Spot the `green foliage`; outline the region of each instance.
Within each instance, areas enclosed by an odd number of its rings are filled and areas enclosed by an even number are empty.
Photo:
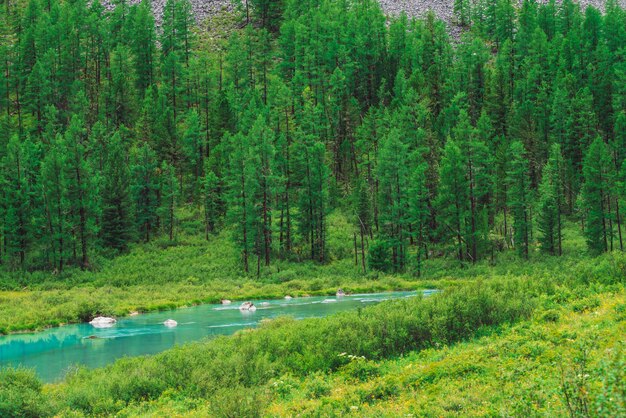
[[[122,360],[102,370],[78,372],[57,388],[58,407],[80,411],[86,414],[113,414],[131,403],[160,398],[167,390],[177,389],[187,396],[206,399],[221,414],[226,413],[225,405],[249,411],[254,402],[258,402],[257,409],[264,404],[263,393],[256,387],[274,381],[281,397],[288,397],[292,390],[286,375],[301,376],[325,370],[336,369],[348,378],[363,381],[380,374],[373,360],[387,358],[410,350],[421,349],[469,338],[481,328],[512,322],[529,316],[535,302],[526,296],[526,285],[519,280],[470,284],[427,298],[414,298],[377,306],[328,318],[298,321],[286,318],[270,321],[254,332],[242,332],[228,338],[221,338],[177,348],[152,357]],[[392,384],[375,391],[375,397],[386,397],[395,392]],[[371,360],[362,357],[367,353]]]
[[[624,12],[617,3],[608,4],[605,14],[567,2],[561,8],[552,3],[456,0],[453,8],[459,25],[468,28],[458,41],[452,41],[443,23],[430,14],[419,20],[384,16],[377,0],[316,0],[312,2],[250,0],[212,20],[208,31],[196,29],[189,0],[167,0],[158,32],[149,1],[131,5],[121,1],[109,9],[87,3],[32,0],[0,14],[4,35],[0,48],[6,60],[2,63],[0,169],[4,193],[0,197],[0,256],[8,269],[62,271],[69,266],[92,268],[98,259],[166,235],[172,245],[180,231],[174,212],[188,210],[192,219],[184,222],[187,232],[205,236],[235,228],[243,271],[257,273],[280,260],[309,258],[321,263],[344,257],[329,240],[328,216],[335,211],[355,212],[352,235],[358,235],[354,261],[365,273],[369,240],[387,241],[393,272],[411,270],[422,276],[426,255],[455,253],[461,261],[479,262],[515,245],[525,258],[538,241],[548,254],[561,254],[562,216],[578,218],[588,235],[589,249],[595,253],[622,248],[624,132]],[[591,150],[596,158],[602,150],[603,180],[594,179]],[[605,151],[592,144],[598,136],[609,146]],[[561,148],[561,158],[555,162],[554,146]],[[591,198],[599,189],[605,200]],[[234,22],[246,18],[243,29]],[[534,235],[533,216],[540,233]]]
[[[613,234],[611,220],[612,215],[611,208],[612,193],[614,178],[614,167],[611,161],[606,145],[599,136],[590,146],[584,161],[583,171],[585,180],[582,192],[582,196],[586,213],[586,226],[585,233],[589,247],[593,251],[597,253],[603,252],[613,248]]]
[[[543,171],[543,178],[539,190],[540,194],[538,228],[541,233],[540,241],[542,250],[550,254],[558,255],[562,255],[562,222],[562,215],[564,211],[564,197],[565,193],[563,181],[563,175],[564,175],[561,149],[558,144],[554,144],[551,150],[549,159]]]
[[[368,255],[368,265],[371,270],[386,272],[391,270],[390,254],[389,252],[388,243],[385,241],[375,241],[370,244]]]
[[[42,384],[37,378],[34,372],[22,369],[3,368],[0,372],[0,416],[20,418],[39,417],[46,417],[54,415],[49,401],[42,392]]]
[[[513,142],[510,147],[509,152],[510,159],[509,164],[509,170],[507,174],[508,188],[508,192],[507,201],[512,210],[514,225],[514,241],[520,255],[526,258],[529,256],[530,236],[532,225],[532,221],[530,213],[530,205],[531,201],[530,192],[530,180],[528,176],[528,162],[524,156],[524,150],[523,145],[519,142]]]

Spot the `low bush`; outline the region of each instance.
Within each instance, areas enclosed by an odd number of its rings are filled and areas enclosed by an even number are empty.
[[[253,389],[271,382],[284,381],[283,376],[303,376],[322,371],[340,369],[350,379],[365,380],[378,374],[374,361],[408,352],[471,338],[479,329],[514,321],[529,316],[534,306],[526,282],[514,280],[478,282],[454,288],[427,298],[418,297],[386,303],[325,318],[298,321],[284,317],[264,324],[259,329],[177,348],[154,356],[123,360],[105,368],[76,374],[57,388],[62,408],[77,409],[86,414],[113,413],[131,403],[159,398],[166,391],[175,389],[192,398],[203,398],[220,408],[227,404],[244,411],[262,396]],[[394,392],[381,389],[375,396],[389,396]],[[338,355],[345,352],[353,356],[354,361]],[[313,392],[320,396],[328,391],[323,388]],[[246,388],[226,392],[220,388]],[[279,388],[287,396],[287,386]],[[210,402],[218,397],[220,402]]]
[[[27,417],[45,417],[53,415],[48,401],[42,393],[42,385],[33,371],[21,369],[6,368],[0,370],[0,417],[10,417],[14,418]]]

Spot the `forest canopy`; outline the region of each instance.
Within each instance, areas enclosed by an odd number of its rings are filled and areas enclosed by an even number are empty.
[[[7,269],[63,271],[67,267],[91,268],[94,255],[113,255],[127,250],[129,245],[161,237],[176,241],[181,208],[194,208],[199,221],[196,233],[206,236],[228,230],[239,251],[243,271],[257,272],[277,259],[328,261],[328,214],[339,209],[348,215],[354,230],[354,246],[364,270],[413,271],[419,275],[424,257],[445,256],[472,263],[510,249],[527,258],[534,248],[559,256],[565,219],[578,221],[593,254],[624,248],[622,229],[626,183],[626,13],[615,0],[608,0],[604,13],[591,7],[583,10],[571,0],[545,2],[502,0],[457,1],[457,19],[465,29],[457,39],[432,13],[420,20],[386,18],[376,0],[249,1],[249,15],[242,11],[242,27],[223,37],[196,27],[189,0],[168,0],[158,29],[148,0],[134,6],[122,0],[111,9],[83,0],[30,0],[22,7],[7,1],[0,12],[0,181],[0,258]]]

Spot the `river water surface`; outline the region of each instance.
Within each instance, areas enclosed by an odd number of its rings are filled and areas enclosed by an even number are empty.
[[[81,365],[92,368],[104,366],[122,357],[157,353],[177,345],[216,335],[227,335],[244,328],[255,327],[262,319],[289,316],[299,319],[325,316],[366,306],[386,300],[416,296],[419,292],[394,292],[371,294],[350,295],[342,297],[310,297],[287,300],[265,300],[253,301],[258,309],[254,312],[243,312],[239,310],[240,302],[234,302],[230,305],[204,305],[164,312],[146,314],[133,317],[120,318],[115,325],[109,328],[96,328],[89,324],[70,325],[30,334],[22,334],[0,337],[0,366],[23,366],[35,369],[42,380],[52,382],[60,380],[72,366]],[[167,319],[178,321],[178,327],[168,328],[162,324]],[[424,295],[434,292],[426,290]]]

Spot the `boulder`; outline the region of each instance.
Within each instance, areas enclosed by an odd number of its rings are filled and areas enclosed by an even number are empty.
[[[176,321],[172,319],[169,319],[165,321],[164,320],[163,325],[170,328],[175,327],[178,325],[177,321]]]
[[[88,323],[97,328],[104,328],[111,327],[116,323],[116,319],[109,317],[97,317]]]
[[[255,305],[251,302],[245,302],[239,307],[240,311],[254,311],[257,309]]]
[[[232,303],[231,300],[225,299],[223,299],[219,302],[223,305],[228,305]]]

